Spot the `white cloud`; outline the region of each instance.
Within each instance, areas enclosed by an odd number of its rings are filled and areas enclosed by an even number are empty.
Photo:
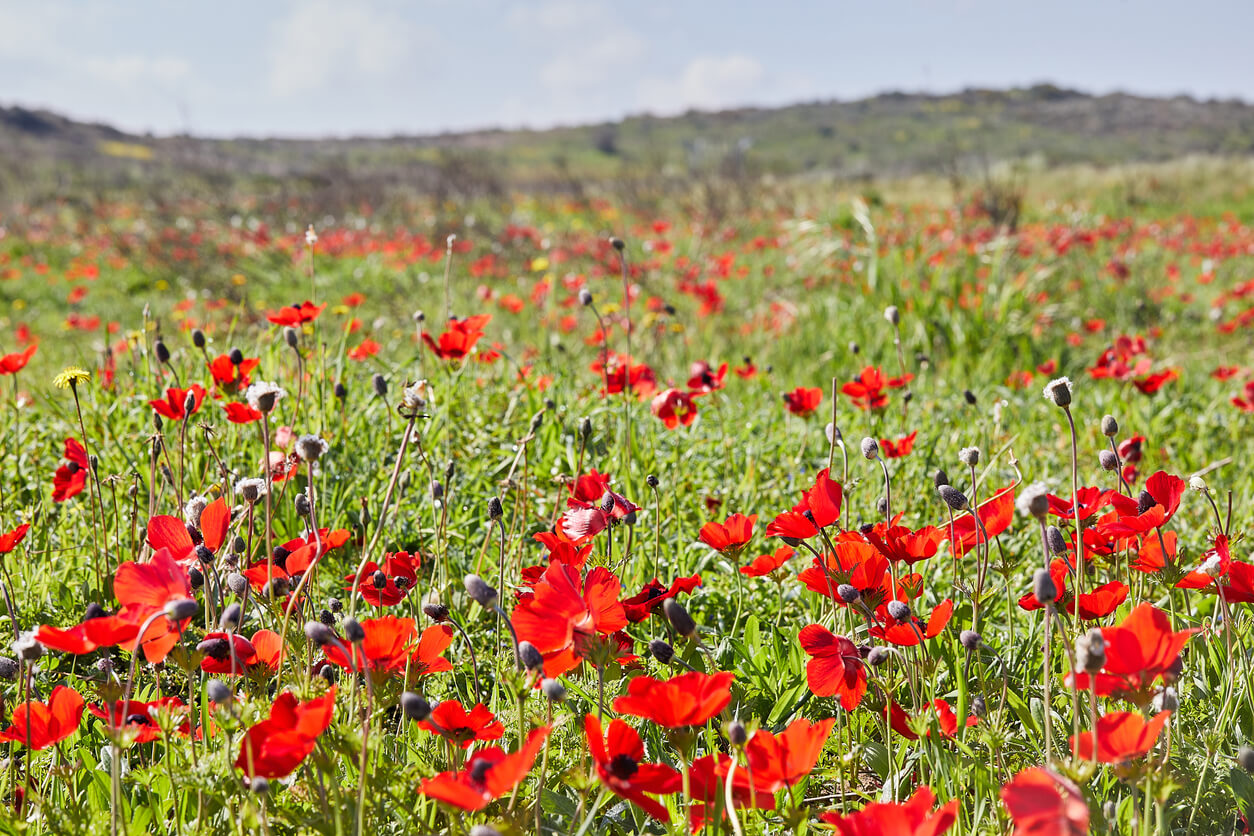
[[[282,97],[319,90],[334,77],[379,78],[397,70],[405,60],[421,34],[413,25],[367,3],[344,4],[323,0],[295,4],[290,14],[276,21],[270,55],[268,84],[271,91]]]
[[[540,80],[551,93],[558,95],[588,90],[605,84],[645,55],[645,41],[630,30],[616,30],[579,42],[574,42],[543,65],[540,71]]]
[[[757,59],[741,54],[723,56],[704,56],[691,60],[683,69],[678,78],[646,78],[637,85],[637,103],[642,109],[656,113],[674,113],[691,108],[702,109],[715,109],[744,104],[759,98],[766,88],[768,79],[764,67]]]
[[[124,86],[144,82],[172,83],[180,81],[188,75],[191,66],[185,60],[168,57],[150,58],[138,55],[127,55],[104,58],[91,58],[86,60],[84,69],[94,77],[112,84]]]

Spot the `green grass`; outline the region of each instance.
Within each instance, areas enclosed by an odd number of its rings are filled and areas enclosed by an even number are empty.
[[[1061,641],[1053,644],[1052,701],[1043,701],[1043,616],[1012,604],[1030,588],[1041,550],[1036,522],[1018,514],[997,543],[981,616],[984,647],[967,662],[957,636],[972,624],[973,558],[964,560],[957,588],[946,552],[915,565],[924,585],[917,612],[954,600],[951,624],[920,648],[902,649],[855,711],[810,693],[797,631],[814,622],[868,644],[865,624],[832,608],[795,579],[810,557],[799,551],[777,584],[736,570],[782,544],[764,532],[830,462],[845,482],[841,530],[877,521],[883,474],[858,454],[858,440],[919,434],[912,454],[889,462],[894,509],[912,529],[948,520],[932,485],[938,467],[970,494],[958,449],[980,447],[979,498],[1019,478],[1071,495],[1071,443],[1064,414],[1040,394],[1051,375],[1074,380],[1081,485],[1118,486],[1097,464],[1103,414],[1118,417],[1121,438],[1146,436],[1138,486],[1157,469],[1186,477],[1201,470],[1222,508],[1231,496],[1233,538],[1246,527],[1253,480],[1242,464],[1251,418],[1229,403],[1247,379],[1213,380],[1215,366],[1248,364],[1248,335],[1218,333],[1210,312],[1224,293],[1251,276],[1247,234],[1221,216],[1249,202],[1228,183],[1181,168],[1180,185],[1130,206],[1120,182],[1034,182],[1027,216],[1014,237],[946,204],[936,183],[891,184],[861,223],[847,201],[813,187],[763,194],[762,207],[721,220],[672,206],[648,215],[610,204],[594,210],[533,198],[436,215],[432,207],[410,207],[403,226],[432,242],[436,258],[330,251],[336,230],[322,227],[313,272],[271,243],[250,244],[228,215],[195,202],[51,207],[8,218],[0,249],[6,353],[21,322],[40,342],[29,367],[1,385],[0,532],[30,521],[30,534],[3,564],[19,630],[78,624],[91,601],[116,609],[109,581],[117,564],[150,559],[143,542],[149,513],[179,515],[192,493],[232,495],[237,478],[262,474],[258,425],[234,426],[211,397],[192,420],[155,426],[148,402],[177,381],[212,386],[189,328],[203,328],[211,357],[237,347],[289,393],[270,421],[329,441],[314,480],[319,524],[351,531],[350,543],[327,557],[288,636],[291,656],[276,679],[244,678],[237,708],[213,713],[217,729],[194,746],[177,734],[122,748],[120,825],[129,833],[293,832],[460,833],[481,822],[512,832],[548,831],[578,831],[599,792],[582,731],[584,714],[597,711],[598,677],[589,663],[563,677],[568,699],[551,705],[516,672],[507,630],[463,592],[462,576],[475,571],[501,590],[502,608],[513,611],[524,568],[545,562],[532,534],[549,530],[565,506],[567,480],[595,467],[641,509],[634,526],[596,537],[589,564],[612,568],[628,597],[649,580],[701,574],[702,586],[680,598],[699,626],[700,645],[674,637],[661,615],[627,627],[638,661],[605,669],[606,716],[632,676],[677,676],[646,653],[648,640],[670,637],[686,665],[736,674],[729,709],[692,735],[697,755],[728,750],[724,718],[776,733],[796,718],[838,719],[811,775],[776,796],[778,812],[738,810],[744,832],[816,831],[818,813],[904,797],[921,783],[961,805],[956,833],[1005,833],[1010,823],[997,793],[1019,770],[1043,763],[1044,713],[1052,711],[1054,768],[1081,784],[1097,832],[1228,833],[1254,796],[1254,784],[1234,758],[1254,733],[1248,605],[1234,604],[1232,654],[1220,625],[1188,643],[1169,734],[1146,760],[1145,777],[1068,758],[1073,711]],[[443,742],[396,714],[402,689],[474,702],[470,654],[459,636],[445,653],[454,670],[419,679],[379,678],[371,693],[364,811],[358,808],[365,688],[342,673],[333,721],[290,782],[272,782],[266,797],[248,792],[234,764],[243,730],[264,718],[281,688],[309,697],[325,689],[307,664],[321,655],[298,629],[336,597],[352,607],[344,582],[377,534],[373,558],[402,548],[425,555],[417,590],[388,612],[427,624],[418,596],[446,603],[471,637],[487,705],[504,723],[503,749],[518,749],[521,728],[553,722],[542,791],[539,761],[517,791],[477,813],[458,813],[414,793],[420,780],[456,766]],[[81,728],[58,746],[33,753],[14,743],[0,777],[7,830],[42,833],[108,832],[113,808],[106,723],[85,714]],[[594,311],[576,303],[574,279],[549,302],[531,302],[535,282],[585,275],[597,310],[613,322],[609,349],[625,352],[620,285],[613,262],[594,249],[610,233],[625,238],[640,294],[632,306],[634,355],[666,386],[684,388],[692,361],[755,363],[760,373],[700,398],[694,424],[667,431],[643,399],[600,396]],[[437,336],[445,307],[441,250],[450,231],[472,246],[452,259],[452,312],[493,314],[477,350],[500,344],[495,362],[441,362],[416,339],[415,310]],[[38,697],[65,683],[91,703],[119,697],[131,654],[116,647],[77,657],[50,650],[29,674]],[[1129,575],[1122,553],[1102,563],[1086,586],[1133,577],[1128,602],[1098,625],[1113,625],[1144,600],[1172,613],[1175,629],[1212,624],[1217,596],[1170,587],[1165,575]],[[136,698],[192,694],[210,717],[196,645],[226,603],[200,589],[201,610],[164,666],[139,665]],[[78,391],[102,489],[54,504],[51,481],[67,436],[81,437],[70,391],[53,388],[52,377],[70,362],[94,371]],[[957,739],[886,737],[880,712],[886,692],[913,714],[933,699],[984,700],[985,714]],[[1145,334],[1155,369],[1176,368],[1180,377],[1153,396],[1085,372],[1118,334]],[[882,413],[863,412],[830,391],[870,365],[900,373],[886,306],[898,306],[910,403],[895,389]],[[1208,547],[1214,518],[1203,496],[1189,492],[1168,528],[1179,536],[1178,568],[1192,570]],[[683,794],[669,795],[670,829],[609,794],[588,832],[683,832]],[[759,515],[753,542],[733,561],[697,543],[701,525],[736,512]],[[329,306],[292,349],[260,313],[312,297]],[[395,410],[404,384],[425,377],[433,392],[403,461],[396,461],[406,420]],[[274,496],[275,543],[300,534],[293,496],[309,481],[305,470]],[[675,735],[631,717],[652,762],[679,764]],[[789,416],[780,395],[801,385],[825,391],[817,415]],[[281,605],[251,596],[245,633],[281,627]],[[261,515],[232,524],[252,545],[240,563],[265,557]],[[304,225],[259,207],[240,209],[297,241]],[[714,281],[723,309],[707,313],[685,284]],[[361,217],[363,242],[391,240],[391,221]],[[505,224],[534,228],[546,247],[504,237]],[[361,363],[344,356],[367,335],[383,348]],[[65,325],[68,311],[102,318],[89,332]],[[105,345],[116,349],[113,387],[99,375]],[[826,421],[840,427],[850,456],[828,447]],[[1051,241],[1092,232],[1095,240],[1060,253]],[[5,726],[24,689],[4,682]],[[155,431],[173,480],[149,463]],[[472,276],[472,263],[493,253],[498,275]],[[153,356],[158,334],[173,353],[165,368]],[[666,238],[672,253],[651,256],[643,242]],[[66,280],[86,263],[99,267],[98,279]],[[504,503],[502,526],[489,523],[490,498]],[[519,314],[483,297],[526,299]],[[1213,259],[1214,282],[1197,284],[1204,257]],[[13,813],[14,788],[27,787],[25,813]],[[1131,272],[1116,280],[1107,265],[1118,256]],[[349,292],[365,296],[359,308],[338,306]],[[1225,321],[1244,307],[1240,300],[1221,304]],[[432,503],[432,480],[445,490],[443,507]],[[336,228],[356,228],[358,215],[339,216]],[[673,224],[663,237],[649,229],[658,218]],[[1025,389],[1008,380],[1033,370]]]

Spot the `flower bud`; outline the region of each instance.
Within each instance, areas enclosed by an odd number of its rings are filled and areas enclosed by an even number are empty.
[[[237,603],[232,603],[224,609],[219,619],[219,629],[225,632],[229,632],[239,627],[242,616],[242,607]]]
[[[742,746],[747,742],[748,738],[747,731],[744,725],[740,720],[736,719],[727,723],[726,727],[726,731],[729,742],[735,746]]]
[[[972,406],[976,405],[977,401],[976,395],[969,389],[965,389],[963,393],[964,398],[967,403]]]
[[[1036,599],[1041,606],[1051,604],[1057,599],[1058,591],[1050,573],[1047,569],[1041,568],[1034,571],[1033,588]]]
[[[284,328],[284,338],[287,345],[293,349],[298,348],[299,339],[299,335],[296,329],[290,326]]]
[[[412,691],[406,691],[401,694],[400,705],[405,716],[412,721],[419,722],[426,720],[431,715],[432,707],[424,697]]]
[[[938,488],[939,495],[948,507],[953,511],[958,512],[968,509],[968,501],[965,495],[960,491],[945,483]]]
[[[654,639],[649,642],[648,648],[651,655],[660,663],[666,665],[672,661],[674,654],[673,647],[667,642],[661,639]]]
[[[847,583],[842,583],[837,588],[837,593],[843,602],[850,604],[857,602],[861,597],[861,592],[854,586]]]
[[[229,590],[236,595],[241,597],[246,594],[249,586],[248,579],[243,575],[233,571],[226,576],[226,584]]]
[[[164,364],[168,364],[171,358],[171,354],[168,348],[162,338],[157,338],[154,343],[154,353],[159,363]]]
[[[868,437],[864,437],[861,442],[860,448],[863,456],[868,460],[873,461],[879,459],[880,451],[878,443],[874,438]]]
[[[1119,431],[1119,425],[1114,416],[1107,414],[1101,419],[1101,431],[1106,437],[1111,438],[1115,437]]]
[[[219,705],[227,704],[233,701],[234,694],[231,688],[218,679],[210,679],[206,685],[206,692],[210,700]]]
[[[663,604],[664,613],[671,625],[680,636],[690,638],[696,634],[696,625],[684,606],[674,599],[670,598],[665,600]]]
[[[899,622],[906,622],[910,617],[910,607],[906,603],[899,600],[891,600],[887,606],[887,613],[894,619]]]
[[[543,671],[544,660],[542,655],[538,649],[531,643],[525,640],[518,643],[518,648],[519,658],[525,669],[534,672]]]
[[[1207,484],[1201,476],[1194,475],[1189,478],[1188,485],[1189,489],[1198,493],[1205,493],[1209,490]]]
[[[260,776],[255,776],[250,779],[249,786],[250,790],[255,794],[260,795],[264,795],[268,793],[269,789],[269,780]]]
[[[586,288],[581,288],[578,294],[578,298],[581,305],[585,307],[590,306],[593,301],[592,293]]]
[[[15,680],[20,670],[20,664],[14,659],[7,657],[0,657],[0,680],[9,681]]]
[[[366,634],[361,624],[352,616],[345,618],[342,624],[344,634],[348,641],[355,644],[362,641],[366,638]]]
[[[1104,449],[1099,452],[1099,464],[1102,470],[1108,472],[1113,472],[1117,470],[1119,466],[1119,460],[1117,455],[1114,450]]]
[[[541,684],[541,690],[545,697],[553,702],[559,702],[565,699],[566,693],[566,688],[559,680],[551,678],[545,678]]]
[[[169,602],[165,606],[165,614],[171,621],[181,621],[195,617],[199,610],[199,603],[193,599],[187,598]]]
[[[1107,660],[1105,640],[1100,628],[1092,628],[1075,640],[1075,657],[1077,669],[1094,675],[1105,666]]]
[[[197,348],[203,350],[206,346],[206,337],[203,331],[198,328],[193,329],[191,334],[193,345]]]
[[[484,608],[493,608],[499,599],[498,591],[487,583],[483,578],[475,574],[467,574],[464,579],[464,585],[467,593],[470,598]]]
[[[885,309],[884,314],[885,319],[892,325],[895,327],[899,325],[900,321],[900,313],[898,307],[894,305],[890,305]]]
[[[487,508],[489,519],[493,521],[497,521],[501,519],[503,515],[503,509],[501,501],[499,497],[494,496],[489,499],[487,504]]]
[[[873,667],[879,667],[888,661],[890,653],[886,647],[877,645],[871,648],[866,657],[866,662]]]
[[[959,450],[959,461],[968,468],[972,468],[978,465],[980,458],[980,451],[978,447],[966,447]]]
[[[657,477],[653,474],[649,474],[646,478],[646,484],[652,489],[657,489],[660,483]]]
[[[244,353],[238,348],[232,348],[228,356],[229,361],[234,365],[238,366],[242,364],[245,358]]]
[[[442,623],[448,620],[449,614],[449,610],[446,605],[438,603],[428,603],[423,606],[423,612],[436,623]]]
[[[950,484],[950,477],[944,469],[938,469],[934,475],[934,485],[939,489],[941,486]]]
[[[388,391],[388,385],[386,380],[382,374],[376,373],[372,378],[372,384],[376,395],[380,398],[386,398]]]
[[[1046,399],[1051,400],[1060,408],[1068,408],[1072,402],[1072,384],[1068,377],[1062,377],[1050,381],[1044,389],[1044,395]]]
[[[981,641],[981,637],[979,633],[973,630],[968,629],[961,631],[959,638],[961,645],[969,651],[975,651],[980,645]]]
[[[304,628],[304,632],[308,640],[320,647],[326,646],[334,642],[335,638],[333,631],[326,625],[320,621],[311,620],[306,622]]]
[[[1046,532],[1046,541],[1048,549],[1052,554],[1059,555],[1063,555],[1067,553],[1068,549],[1066,541],[1062,532],[1058,527],[1052,525],[1047,527]]]
[[[1237,762],[1246,772],[1254,774],[1254,749],[1247,745],[1240,747],[1237,757]]]

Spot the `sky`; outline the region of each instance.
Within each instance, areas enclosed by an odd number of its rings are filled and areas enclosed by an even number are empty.
[[[0,104],[41,107],[140,133],[295,137],[424,134],[487,127],[538,127],[603,121],[628,115],[864,97],[888,90],[950,92],[971,86],[1000,88],[1046,81],[1084,91],[1254,99],[1254,51],[1247,45],[1254,21],[1252,0],[935,0],[449,0],[222,0],[194,3],[141,0],[0,0]]]

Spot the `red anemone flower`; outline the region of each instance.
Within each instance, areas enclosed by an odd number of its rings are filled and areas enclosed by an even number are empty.
[[[700,530],[699,540],[711,548],[729,557],[735,557],[752,538],[754,525],[758,516],[735,513],[728,517],[724,523],[712,521],[705,524]]]
[[[935,713],[936,725],[942,738],[953,738],[957,734],[958,728],[957,716],[952,706],[944,699],[936,699],[924,707],[920,717],[930,712]],[[910,726],[910,716],[894,701],[890,699],[885,714],[892,730],[909,740],[917,740],[919,736]],[[965,723],[966,727],[972,727],[978,724],[978,717],[970,714]],[[930,738],[931,732],[930,727],[924,734]]]
[[[296,327],[315,320],[325,308],[325,304],[318,306],[309,301],[305,301],[299,305],[289,305],[278,310],[267,313],[266,317],[271,323],[283,326]]]
[[[41,750],[60,742],[75,732],[81,724],[84,701],[80,694],[66,686],[57,686],[51,691],[47,703],[31,701],[20,704],[14,709],[11,725],[0,733],[0,739],[20,743],[32,749]]]
[[[119,615],[140,623],[152,618],[152,623],[142,636],[137,635],[121,644],[123,648],[133,651],[141,644],[146,661],[154,664],[163,660],[179,640],[190,619],[172,623],[162,612],[167,604],[193,597],[188,574],[172,556],[168,549],[163,548],[156,551],[148,563],[125,562],[116,569],[113,586],[114,594],[123,607]]]
[[[937,798],[927,785],[919,788],[908,801],[900,803],[870,803],[861,810],[847,815],[834,811],[820,814],[819,821],[835,826],[834,832],[840,836],[939,836],[949,831],[957,820],[959,801],[955,799],[936,810],[932,810]]]
[[[564,514],[560,523],[564,533],[572,540],[580,542],[621,521],[630,514],[637,512],[640,508],[623,496],[609,489],[607,483],[602,493],[598,494],[596,500],[589,501],[573,496],[567,500],[568,509]]]
[[[82,492],[86,485],[88,473],[89,463],[85,448],[75,438],[66,438],[64,444],[64,458],[67,462],[59,466],[54,475],[53,501],[64,502]]]
[[[531,642],[545,657],[545,674],[550,677],[559,676],[577,666],[591,642],[602,636],[607,636],[627,626],[627,619],[623,604],[618,601],[621,585],[620,580],[604,567],[595,567],[583,578],[578,568],[555,562],[549,565],[529,596],[524,596],[515,609],[511,619],[519,639]]]
[[[317,738],[330,724],[333,717],[336,691],[333,686],[325,695],[303,703],[291,691],[285,691],[274,702],[268,719],[251,727],[245,735],[235,765],[249,777],[282,778],[293,772],[315,748]]]
[[[504,726],[484,704],[477,704],[468,711],[461,703],[455,700],[444,700],[436,705],[427,719],[419,722],[419,727],[429,732],[439,734],[463,749],[468,748],[474,742],[500,739],[504,734]]]
[[[380,344],[370,338],[366,338],[358,345],[348,350],[346,355],[351,359],[357,361],[363,361],[378,354],[381,348]]]
[[[901,437],[895,440],[887,439],[880,439],[879,443],[881,452],[884,457],[889,459],[905,457],[911,453],[917,436],[917,431],[913,431],[909,435]]]
[[[134,735],[133,742],[140,744],[148,743],[161,737],[162,732],[155,719],[154,712],[166,711],[176,714],[186,714],[187,706],[178,696],[162,698],[151,702],[129,701],[123,703],[120,699],[107,707],[101,703],[88,706],[88,711],[94,716],[103,720],[110,729],[124,729],[129,733]],[[190,734],[190,719],[184,717],[174,730],[181,734]]]
[[[461,319],[450,317],[446,331],[440,335],[438,342],[426,332],[422,332],[422,339],[441,360],[463,360],[473,351],[475,345],[484,334],[482,328],[491,318],[491,314],[481,314]]]
[[[0,535],[0,555],[10,553],[25,537],[31,526],[27,522],[10,531]]]
[[[726,817],[726,778],[731,768],[731,758],[721,753],[699,757],[689,767],[689,786],[692,803],[690,810],[691,832],[695,834],[705,827],[708,815],[717,809]],[[736,769],[731,783],[732,801],[735,807],[772,810],[776,808],[774,795],[755,785],[749,776],[747,768],[742,765]]]
[[[208,368],[215,385],[220,390],[231,393],[238,393],[247,388],[250,382],[250,374],[260,363],[260,358],[243,358],[237,365],[228,354],[221,354],[208,363]]]
[[[345,581],[359,580],[358,589],[363,599],[372,606],[393,606],[403,601],[410,591],[416,587],[417,571],[421,562],[421,556],[416,552],[412,554],[402,551],[385,554],[382,567],[373,561],[368,561],[358,576],[350,575],[346,576]],[[383,587],[376,586],[375,572],[381,572],[384,578]],[[350,582],[346,589],[353,589]]]
[[[1000,796],[1014,824],[1013,836],[1085,836],[1088,832],[1090,816],[1089,808],[1079,787],[1071,781],[1045,767],[1031,767],[1020,772],[1002,787]]]
[[[686,385],[694,396],[710,393],[724,388],[724,382],[728,369],[728,364],[724,363],[715,371],[706,361],[696,361],[690,367],[690,377]]]
[[[510,792],[525,778],[550,731],[550,727],[543,726],[531,731],[526,741],[517,752],[510,754],[495,746],[480,750],[471,756],[463,770],[443,772],[421,782],[417,789],[418,793],[467,811],[481,810],[491,802]]]
[[[819,530],[835,523],[840,517],[843,497],[842,484],[829,478],[829,469],[825,468],[817,475],[814,487],[804,492],[801,501],[789,511],[780,514],[767,526],[766,535],[803,540],[817,535]]]
[[[783,546],[768,555],[761,555],[753,560],[749,565],[740,567],[739,571],[743,574],[750,577],[760,577],[768,575],[777,570],[794,555],[794,548],[787,546]]]
[[[862,531],[863,536],[880,554],[893,563],[903,562],[909,565],[935,556],[944,535],[940,529],[930,525],[922,527],[916,531],[898,524],[901,514],[893,518],[891,525],[885,522],[880,522]]]
[[[1147,722],[1138,712],[1117,711],[1104,714],[1097,722],[1096,758],[1101,763],[1114,764],[1143,756],[1153,749],[1164,726],[1171,715],[1171,711],[1160,712]],[[1073,753],[1078,760],[1091,760],[1094,755],[1093,732],[1084,732],[1070,738]]]
[[[839,695],[842,707],[847,711],[852,711],[858,706],[867,688],[867,676],[862,658],[856,646],[847,638],[835,635],[819,624],[811,624],[801,629],[798,639],[803,649],[811,658],[807,664],[806,675],[809,688],[817,696],[823,697]]]
[[[939,526],[944,536],[950,538],[950,548],[955,557],[961,557],[978,544],[984,542],[985,532],[989,538],[997,537],[1008,529],[1013,519],[1014,513],[1015,491],[1013,485],[1004,489],[979,505],[978,509],[979,517],[985,530],[981,531],[973,516],[968,513],[955,519],[951,529],[948,519]]]
[[[669,588],[664,585],[656,578],[645,585],[641,592],[634,596],[621,600],[628,621],[632,623],[642,622],[664,605],[665,600],[675,598],[681,593],[689,594],[703,582],[699,573],[689,576],[676,578]]]
[[[639,734],[623,720],[615,719],[610,722],[607,733],[603,735],[602,724],[594,714],[587,714],[585,718],[585,733],[590,752],[602,785],[617,795],[637,805],[652,817],[664,822],[669,822],[669,814],[666,808],[655,799],[646,794],[667,795],[682,789],[682,777],[675,769],[662,764],[642,763],[644,756],[644,746]]]
[[[835,720],[831,718],[814,723],[804,718],[799,718],[777,735],[761,729],[755,732],[746,745],[745,754],[755,785],[769,792],[773,792],[792,786],[810,774],[818,760]]]
[[[1103,668],[1093,676],[1086,672],[1073,673],[1068,679],[1078,690],[1095,689],[1098,695],[1141,700],[1158,679],[1175,680],[1174,670],[1180,651],[1197,629],[1173,632],[1169,616],[1148,602],[1137,607],[1117,626],[1101,628],[1107,650],[1107,659]]]
[[[1075,493],[1079,503],[1079,519],[1087,520],[1103,508],[1110,504],[1112,491],[1108,489],[1104,490],[1096,487],[1082,487]],[[1070,498],[1064,498],[1049,494],[1048,499],[1049,513],[1064,519],[1073,519],[1075,515],[1075,507]]]
[[[418,637],[413,619],[386,616],[376,619],[366,619],[360,622],[366,636],[361,643],[350,647],[351,661],[334,643],[325,650],[327,659],[338,666],[353,670],[360,670],[364,667],[373,673],[381,675],[403,675],[408,665],[410,675],[427,675],[452,670],[452,664],[441,655],[452,642],[453,628],[447,625],[431,625]]]
[[[654,396],[651,402],[651,411],[653,415],[663,421],[664,426],[668,429],[675,429],[678,425],[690,426],[697,417],[698,409],[692,393],[673,388],[669,388]]]
[[[149,403],[157,413],[167,419],[174,421],[179,421],[197,412],[200,408],[206,393],[205,389],[199,383],[193,383],[189,388],[183,389],[175,387],[166,388],[165,400],[150,400]],[[190,410],[185,409],[190,394],[192,403]]]
[[[154,551],[167,549],[176,560],[189,565],[196,560],[197,545],[202,545],[215,555],[225,542],[231,519],[230,506],[220,497],[207,505],[201,513],[196,540],[181,518],[168,515],[158,515],[150,518],[147,527],[147,542]]]
[[[264,416],[260,411],[255,409],[246,403],[240,402],[231,402],[223,405],[223,408],[226,413],[228,419],[231,423],[244,424],[260,421]]]
[[[883,626],[875,625],[870,630],[870,635],[900,646],[914,646],[920,644],[920,636],[924,639],[931,639],[938,635],[948,624],[952,615],[953,603],[951,599],[945,599],[932,612],[925,624],[912,614],[908,622],[899,622],[886,612],[886,608],[882,606],[884,622]]]
[[[909,373],[899,378],[886,378],[881,368],[868,366],[851,382],[843,385],[841,391],[850,398],[856,407],[863,410],[878,410],[884,408],[889,402],[884,388],[901,388],[914,378]]]
[[[818,387],[809,388],[803,387],[798,387],[791,391],[784,393],[782,397],[788,411],[793,414],[804,417],[813,414],[822,401],[823,390]]]
[[[23,369],[27,364],[37,349],[37,344],[31,344],[25,351],[18,353],[12,353],[0,356],[0,375],[10,375],[15,374]]]
[[[693,671],[662,681],[646,676],[637,676],[630,681],[627,695],[618,697],[614,703],[614,711],[647,719],[667,728],[677,728],[687,726],[702,726],[726,707],[731,700],[731,684],[735,674],[728,672],[721,672],[711,675]]]

